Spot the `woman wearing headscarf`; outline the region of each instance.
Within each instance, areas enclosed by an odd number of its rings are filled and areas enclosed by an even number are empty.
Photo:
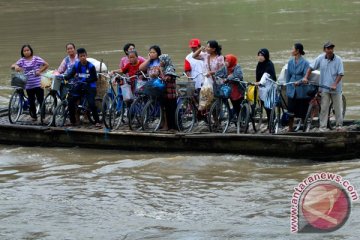
[[[259,82],[261,79],[264,73],[265,73],[269,74],[272,80],[276,81],[276,75],[274,65],[270,59],[270,54],[268,50],[269,49],[263,48],[258,51],[258,63],[256,69],[256,82]]]
[[[276,81],[276,75],[274,65],[270,59],[270,54],[268,49],[264,48],[263,48],[258,51],[258,63],[256,69],[256,80],[257,84],[259,84],[265,73],[274,81]],[[270,108],[266,108],[264,102],[264,98],[260,100],[265,109],[267,117],[268,123],[268,129],[269,127],[269,122],[270,118],[271,110]],[[261,87],[259,88],[260,94],[260,99],[263,92],[264,94],[268,89],[267,85],[266,87]]]
[[[163,54],[159,56],[160,66],[160,77],[165,81],[166,87],[166,91],[162,102],[165,112],[165,119],[163,129],[168,131],[175,132],[177,128],[175,121],[175,114],[177,105],[176,92],[176,78],[177,76],[175,72],[175,68],[169,55],[167,54]]]
[[[237,58],[234,54],[229,54],[225,56],[225,66],[215,73],[215,76],[217,76],[221,78],[225,78],[227,82],[228,81],[231,88],[230,100],[231,100],[235,114],[238,115],[240,111],[240,106],[241,102],[243,99],[244,90],[244,86],[241,86],[239,82],[243,80],[243,74],[241,66],[237,63]]]
[[[288,63],[286,78],[287,83],[291,82],[295,83],[287,85],[286,93],[288,98],[288,102],[289,124],[289,132],[293,131],[294,117],[299,117],[304,119],[306,115],[310,99],[312,99],[306,94],[311,90],[312,86],[310,85],[301,84],[301,81],[304,77],[309,67],[309,62],[302,56],[305,55],[303,44],[299,43],[295,43],[293,47],[291,52],[292,56]]]

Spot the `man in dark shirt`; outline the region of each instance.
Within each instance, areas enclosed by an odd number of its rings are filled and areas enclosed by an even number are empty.
[[[91,63],[87,61],[87,51],[83,48],[78,48],[77,51],[79,61],[75,63],[73,67],[69,73],[64,76],[64,79],[67,80],[74,78],[73,82],[74,86],[71,92],[71,96],[68,103],[69,108],[70,120],[73,125],[77,125],[75,114],[75,109],[76,103],[82,98],[80,97],[86,96],[89,106],[89,107],[92,112],[97,127],[101,126],[98,115],[97,108],[95,104],[96,88],[97,75],[95,66]]]

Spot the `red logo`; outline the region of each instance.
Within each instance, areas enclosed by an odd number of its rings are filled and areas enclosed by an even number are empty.
[[[351,205],[349,197],[345,191],[341,188],[334,184],[330,183],[323,183],[309,188],[304,194],[302,198],[301,205],[301,210],[304,218],[313,230],[314,231],[323,231],[327,232],[334,231],[341,227],[345,223],[348,218],[350,214]]]

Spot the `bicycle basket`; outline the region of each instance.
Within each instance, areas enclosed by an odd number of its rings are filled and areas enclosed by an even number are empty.
[[[194,96],[195,90],[195,81],[190,81],[187,80],[183,81],[176,81],[176,92],[181,96],[186,96],[190,97]],[[185,90],[187,91],[184,91]]]
[[[13,72],[11,75],[11,86],[14,87],[18,87],[24,89],[27,83],[28,78],[27,77],[25,74],[17,72]]]
[[[161,97],[164,95],[165,91],[165,84],[161,79],[157,78],[158,79],[154,79],[147,82],[146,83],[144,86],[144,94],[148,95],[149,96],[157,97]]]
[[[62,79],[57,78],[55,77],[52,82],[51,85],[51,89],[55,91],[59,91],[61,86]]]
[[[226,84],[220,85],[214,84],[214,96],[220,98],[229,98],[231,93],[231,88],[230,86]]]

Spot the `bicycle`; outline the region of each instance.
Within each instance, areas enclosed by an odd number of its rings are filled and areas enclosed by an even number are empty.
[[[198,106],[197,95],[195,95],[195,83],[192,79],[196,78],[188,77],[184,72],[182,76],[188,78],[184,81],[177,81],[176,85],[177,85],[178,102],[177,107],[175,111],[175,123],[177,127],[180,132],[191,132],[195,124]]]
[[[43,102],[41,106],[40,117],[42,126],[43,125],[50,126],[54,125],[53,118],[54,112],[58,104],[58,102],[61,102],[65,98],[67,91],[68,86],[67,85],[63,80],[58,79],[55,77],[52,81],[51,87],[49,92],[45,97]]]
[[[230,98],[231,88],[229,84],[223,82],[225,81],[217,76],[214,85],[214,93],[215,101],[211,105],[208,115],[209,125],[209,132],[215,132],[226,133],[229,127],[231,119],[236,118],[236,114],[233,113],[232,109],[229,104]],[[236,125],[237,120],[234,120]]]
[[[28,98],[24,90],[26,83],[27,82],[20,82],[11,80],[11,87],[15,89],[10,98],[10,99],[8,107],[8,117],[10,124],[15,124],[18,120],[19,122],[20,117],[24,112],[29,113],[29,107]],[[40,110],[39,104],[36,100],[36,113],[38,114]],[[11,73],[14,74],[21,74],[19,73]],[[22,74],[25,76],[26,78],[26,74]]]
[[[276,134],[280,133],[281,128],[286,125],[285,123],[281,121],[281,116],[285,115],[283,114],[288,114],[287,109],[288,107],[286,102],[282,94],[282,87],[285,86],[292,84],[295,84],[296,82],[283,83],[279,83],[274,81],[273,80],[268,78],[267,80],[271,82],[272,84],[276,85],[275,96],[275,101],[272,105],[270,116],[269,125],[269,133]],[[297,119],[297,123],[295,120],[295,127],[294,131],[298,131],[301,127],[302,123],[302,119]]]
[[[195,91],[195,84],[194,79],[201,74],[205,76],[203,73],[199,73],[196,77],[189,77],[183,72],[183,77],[187,78],[186,82],[177,81],[177,86],[178,102],[177,107],[175,113],[175,122],[177,127],[180,132],[192,132],[197,122],[200,121],[199,115],[204,116],[205,122],[209,122],[208,119],[208,110],[203,114],[198,110],[199,102],[199,93]]]
[[[80,103],[75,105],[75,112],[80,115],[79,116],[80,123],[84,122],[85,118],[88,119],[91,124],[95,124],[95,119],[93,118],[91,108],[90,110],[88,102],[87,100],[85,86],[83,86],[87,83],[80,82],[77,82],[73,83],[68,83],[70,89],[69,90],[64,100],[60,102],[60,104],[56,107],[53,118],[54,126],[58,127],[62,127],[70,123],[66,121],[69,120],[69,114],[68,103],[71,96],[72,98],[72,93],[70,92],[76,88],[80,89],[81,93],[84,94],[80,99]],[[99,98],[94,100],[99,102]],[[100,98],[100,102],[101,104],[101,100]]]
[[[304,126],[303,130],[304,132],[308,132],[315,126],[320,126],[320,119],[319,119],[321,108],[321,93],[317,92],[313,98],[310,101],[306,116],[304,122]],[[335,112],[333,108],[333,103],[331,102],[329,109],[328,117],[327,126],[332,131],[335,127],[334,122]],[[346,100],[345,95],[342,94],[342,101],[343,109],[342,113],[344,119],[345,116],[346,108]],[[331,90],[331,88],[321,85],[317,85],[313,84],[314,86],[324,88],[330,90]]]
[[[249,125],[250,121],[251,121],[253,129],[255,133],[260,129],[263,119],[263,112],[264,108],[257,94],[258,90],[257,86],[253,83],[248,82],[244,81],[241,81],[241,83],[245,84],[244,95],[244,99],[241,103],[240,107],[240,111],[237,120],[237,133],[247,133],[249,129]],[[250,85],[255,87],[254,92],[254,101],[249,100],[248,93]]]
[[[164,113],[163,108],[161,102],[161,97],[163,96],[165,89],[165,82],[159,78],[149,81],[144,87],[144,93],[148,96],[148,100],[145,105],[143,109],[141,114],[142,130],[156,132],[161,126],[163,122],[164,118]]]
[[[142,129],[142,113],[145,106],[148,100],[148,96],[144,93],[144,85],[145,85],[147,81],[142,80],[138,77],[136,80],[135,85],[135,99],[130,106],[127,116],[128,117],[128,121],[129,129],[133,131],[141,131]],[[146,79],[150,79],[142,72],[141,73],[145,80]]]
[[[106,128],[111,129],[118,129],[122,124],[126,122],[124,118],[126,108],[126,104],[124,103],[122,91],[120,85],[120,81],[123,81],[130,85],[130,80],[136,76],[130,77],[126,77],[116,73],[111,76],[108,72],[107,74],[102,73],[98,73],[108,79],[109,87],[107,92],[104,96],[102,102],[102,107],[103,121]],[[113,82],[117,82],[117,89],[115,90],[113,86]]]

